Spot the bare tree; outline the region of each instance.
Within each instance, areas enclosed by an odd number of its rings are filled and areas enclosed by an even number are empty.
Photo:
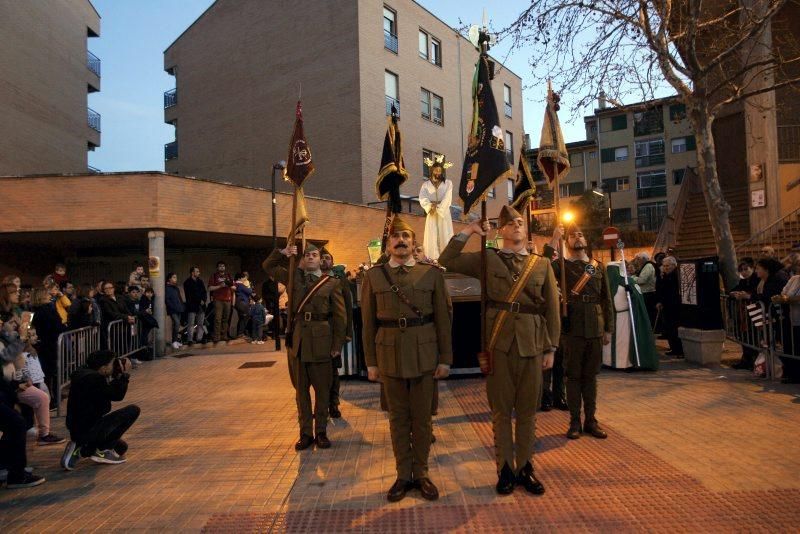
[[[724,108],[738,102],[768,107],[774,103],[774,90],[785,87],[800,87],[800,49],[792,32],[772,32],[776,16],[796,9],[800,0],[532,0],[530,4],[509,27],[499,31],[500,39],[512,38],[514,47],[532,46],[535,55],[531,58],[534,83],[538,85],[549,77],[564,95],[574,96],[573,113],[590,105],[603,89],[611,102],[620,102],[633,95],[647,101],[671,87],[685,105],[688,118],[696,136],[699,171],[725,285],[731,288],[737,281],[735,250],[729,224],[730,207],[723,197],[717,171],[717,162],[712,132],[714,120]]]

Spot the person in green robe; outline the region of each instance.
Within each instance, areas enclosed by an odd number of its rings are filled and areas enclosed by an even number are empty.
[[[615,313],[615,330],[613,334],[611,343],[603,347],[603,364],[610,367],[622,369],[635,368],[654,370],[658,369],[658,354],[656,350],[654,335],[651,329],[644,298],[639,287],[629,277],[631,303],[633,307],[634,328],[631,328],[631,318],[623,275],[618,261],[606,263],[606,270]],[[638,365],[632,332],[638,345]]]

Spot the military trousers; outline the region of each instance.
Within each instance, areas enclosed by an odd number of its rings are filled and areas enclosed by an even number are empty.
[[[559,347],[554,356],[554,364],[552,368],[543,372],[543,391],[541,403],[551,405],[557,401],[565,401],[564,378],[563,352]]]
[[[561,349],[564,354],[564,363],[567,399],[570,412],[571,423],[580,423],[581,417],[581,407],[583,407],[584,417],[584,425],[596,423],[595,415],[596,409],[597,385],[597,378],[602,362],[602,337],[592,338],[564,335],[561,339]]]
[[[329,403],[330,407],[338,407],[340,403],[340,390],[341,384],[339,372],[339,368],[342,367],[342,355],[332,359],[332,383],[330,393],[330,401]]]
[[[506,463],[516,474],[530,461],[532,465],[535,437],[535,418],[542,394],[542,356],[530,357],[520,357],[517,348],[517,343],[513,342],[509,353],[495,351],[493,373],[487,376],[487,396],[491,411],[497,468],[498,473]],[[515,428],[512,429],[512,413],[516,414]]]
[[[431,443],[432,426],[431,417],[431,409],[435,383],[432,372],[421,376],[407,379],[386,376],[382,377],[388,407],[391,439],[396,462],[397,478],[405,480],[428,478],[428,460]]]
[[[329,409],[330,394],[332,383],[332,364],[330,360],[321,363],[313,362],[302,362],[299,357],[288,356],[291,381],[296,393],[296,401],[300,434],[310,436],[326,432]],[[312,409],[310,390],[313,386],[315,401]]]

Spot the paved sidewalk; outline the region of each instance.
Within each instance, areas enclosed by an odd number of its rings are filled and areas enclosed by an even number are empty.
[[[57,468],[62,448],[29,446],[31,464],[49,480],[42,486],[24,490],[0,490],[0,532],[145,530],[166,531],[387,532],[512,531],[796,531],[800,523],[800,439],[800,388],[752,379],[746,372],[691,367],[681,362],[666,362],[658,373],[602,372],[598,416],[611,435],[605,442],[587,438],[569,442],[563,435],[569,418],[565,412],[554,411],[538,415],[536,469],[548,492],[542,497],[529,496],[519,489],[509,498],[496,495],[491,432],[483,382],[480,378],[449,380],[440,385],[440,411],[435,420],[436,442],[431,449],[431,476],[441,491],[441,500],[431,504],[414,492],[401,503],[389,504],[384,497],[395,476],[386,415],[378,409],[378,385],[357,381],[343,381],[343,418],[328,429],[333,449],[294,452],[297,435],[296,413],[284,354],[250,346],[229,348],[223,355],[200,351],[189,357],[148,362],[135,372],[127,400],[142,407],[142,416],[126,438],[131,446],[126,464],[106,467],[83,459],[74,473]],[[239,369],[244,362],[275,361],[272,367]],[[55,420],[54,431],[64,432],[62,417]]]

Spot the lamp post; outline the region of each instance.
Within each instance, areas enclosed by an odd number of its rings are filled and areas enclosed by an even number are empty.
[[[609,227],[613,226],[613,213],[611,192],[610,188],[606,188],[605,184],[601,183],[598,189],[593,189],[592,193],[601,197],[605,199],[604,191],[608,190],[608,213]],[[610,246],[610,251],[611,261],[615,261],[615,248]]]
[[[286,162],[282,160],[273,164],[271,180],[271,199],[272,205],[271,209],[272,219],[273,245],[273,249],[277,249],[277,211],[276,188],[276,173],[284,170],[286,166]],[[273,324],[273,333],[275,340],[275,351],[281,350],[280,333],[280,324],[281,320],[280,313],[280,308],[277,301],[274,311]],[[278,301],[281,296],[277,295]],[[277,280],[275,282],[277,289]]]

